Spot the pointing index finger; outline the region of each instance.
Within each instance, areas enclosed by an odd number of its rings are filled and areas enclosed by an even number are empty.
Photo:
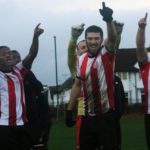
[[[39,28],[39,27],[41,23],[40,23],[35,27],[38,28]]]
[[[105,2],[102,2],[102,7],[105,8]]]
[[[146,13],[144,18],[146,22],[148,14],[149,13]]]

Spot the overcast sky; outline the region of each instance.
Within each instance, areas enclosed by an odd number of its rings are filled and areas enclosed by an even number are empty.
[[[106,31],[105,22],[102,21],[102,18],[99,13],[99,8],[101,8],[101,2],[103,1],[97,0],[0,0],[0,18],[1,22],[0,33],[0,45],[6,45],[13,49],[19,50],[21,54],[22,58],[27,54],[31,44],[33,34],[33,30],[36,25],[40,22],[42,27],[45,31],[40,38],[40,44],[38,56],[34,62],[32,69],[35,74],[40,81],[44,84],[51,85],[55,85],[55,75],[54,44],[54,40],[53,36],[57,37],[58,71],[58,79],[60,84],[69,77],[69,71],[67,65],[67,47],[68,41],[70,37],[71,26],[85,22],[85,28],[93,24],[98,25],[102,27],[104,31],[104,35],[106,38]],[[145,15],[145,12],[150,12],[150,0],[104,0],[107,6],[111,7],[114,11],[113,15],[114,19],[125,23],[120,48],[135,48],[135,39],[138,26],[137,25],[138,20]],[[148,23],[146,33],[146,46],[150,46],[150,13],[148,19]],[[83,34],[80,39],[84,38]]]

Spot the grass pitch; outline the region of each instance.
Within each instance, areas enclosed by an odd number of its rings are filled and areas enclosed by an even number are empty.
[[[147,150],[145,139],[144,128],[144,120],[143,116],[139,116],[133,115],[131,116],[126,116],[121,119],[122,133],[122,150]],[[75,127],[71,128],[67,128],[65,125],[64,121],[57,121],[53,123],[53,126],[51,130],[49,142],[49,150],[75,150]]]

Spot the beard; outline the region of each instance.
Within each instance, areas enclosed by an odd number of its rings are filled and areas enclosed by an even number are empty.
[[[88,46],[90,45],[87,46],[88,50],[89,56],[94,57],[96,57],[98,54],[100,50],[100,46],[99,46],[95,44],[92,45]]]

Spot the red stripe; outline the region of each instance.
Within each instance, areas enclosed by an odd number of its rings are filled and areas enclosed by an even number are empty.
[[[141,76],[143,80],[143,82],[145,93],[145,100],[146,98],[145,105],[145,111],[147,114],[148,110],[148,84],[149,70],[150,66],[148,62],[146,63],[141,67],[140,68]]]
[[[91,72],[90,70],[91,74],[91,79],[92,89],[92,93],[94,101],[94,110],[96,114],[100,114],[101,112],[101,98],[100,89],[99,82],[97,81],[99,81],[97,68],[96,64],[97,66],[96,62],[96,58],[98,57],[96,57],[93,62],[91,68]]]
[[[86,83],[85,85],[86,79],[86,74],[85,76],[86,70],[88,59],[88,52],[85,56],[83,61],[82,64],[80,72],[80,75],[83,81],[83,89],[84,93],[84,97],[83,101],[84,99],[85,109],[85,114],[88,115],[88,98],[86,90]]]
[[[22,77],[24,78],[28,71],[27,69],[23,67],[23,68],[20,69],[16,66],[15,66],[18,71],[20,72]]]
[[[80,139],[79,141],[80,137],[80,130],[82,117],[81,116],[77,116],[76,123],[76,150],[80,150]]]
[[[83,89],[81,89],[80,95],[77,97],[79,98],[84,96]]]
[[[109,54],[107,51],[103,56],[101,53],[102,57],[101,56],[104,68],[105,75],[107,87],[107,90],[109,102],[110,107],[112,110],[115,106],[114,99],[114,69],[113,71],[114,67],[115,57],[113,54]]]
[[[25,102],[23,101],[24,97],[24,90],[23,85],[23,81],[24,80],[20,79],[19,75],[15,72],[14,71],[14,76],[15,74],[18,78],[20,85],[21,94],[20,101],[21,99],[22,113],[22,119],[24,123],[27,121],[26,115],[26,111]]]
[[[9,96],[8,94],[9,100],[9,125],[16,125],[16,101],[15,88],[14,83],[12,79],[10,77],[6,76],[7,80],[8,88],[8,92]]]
[[[28,71],[27,69],[23,68],[22,68],[20,72],[21,72],[22,77],[24,78]]]

